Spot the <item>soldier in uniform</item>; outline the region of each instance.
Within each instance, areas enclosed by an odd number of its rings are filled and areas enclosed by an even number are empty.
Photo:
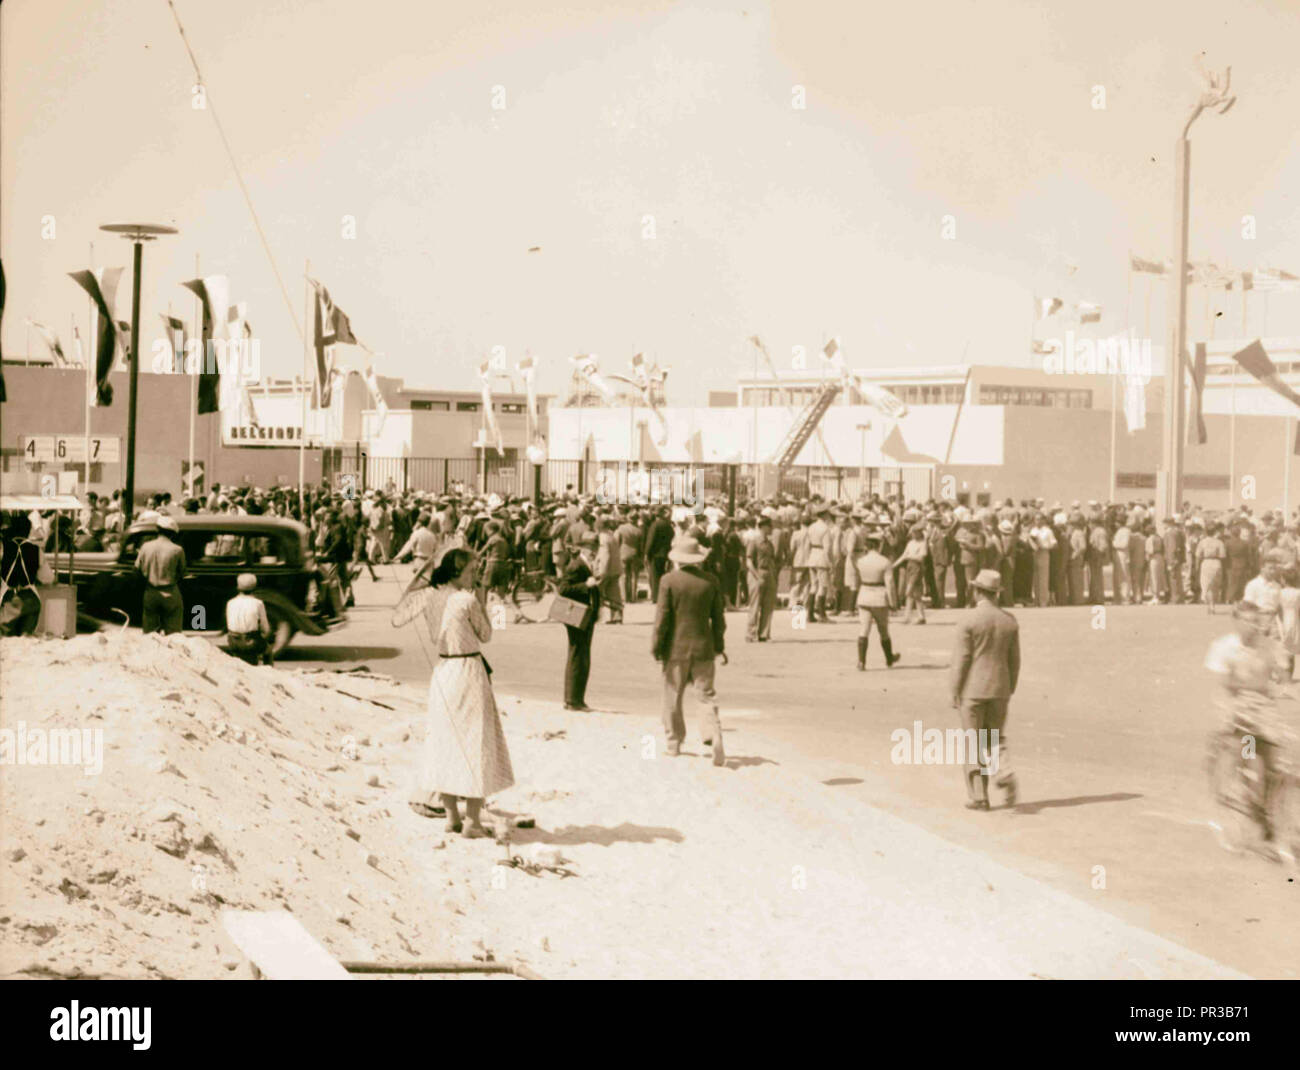
[[[882,534],[878,529],[867,530],[863,538],[867,550],[855,562],[860,584],[856,600],[858,609],[860,627],[858,639],[858,671],[865,671],[867,650],[872,624],[877,627],[887,666],[891,667],[902,656],[893,652],[889,629],[889,607],[894,600],[892,589],[892,567],[890,559],[881,553]]]
[[[808,623],[829,622],[828,603],[832,593],[830,546],[833,529],[826,519],[831,507],[823,501],[815,509],[816,520],[808,527],[808,568],[810,584]]]

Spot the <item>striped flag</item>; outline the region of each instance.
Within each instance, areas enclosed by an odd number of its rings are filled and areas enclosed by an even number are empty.
[[[47,326],[27,317],[25,323],[36,330],[44,342],[51,355],[55,365],[59,367],[65,367],[69,365],[65,356],[56,332]]]
[[[1300,407],[1300,395],[1281,379],[1276,367],[1258,339],[1233,355],[1233,359],[1262,384],[1268,387],[1276,393]]]

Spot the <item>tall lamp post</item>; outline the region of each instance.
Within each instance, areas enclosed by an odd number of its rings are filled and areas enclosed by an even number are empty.
[[[124,512],[128,525],[135,513],[134,487],[137,402],[139,363],[139,325],[143,243],[164,235],[176,235],[177,229],[163,225],[139,223],[102,224],[101,230],[120,235],[133,243],[133,275],[131,337],[129,356],[129,390]]]
[[[1222,115],[1235,103],[1236,98],[1229,93],[1231,67],[1221,77],[1201,70],[1208,83],[1175,144],[1174,300],[1171,304],[1163,430],[1163,455],[1158,496],[1163,518],[1177,513],[1182,507],[1186,367],[1187,291],[1189,208],[1190,144],[1188,138],[1191,126],[1206,108],[1217,108]]]

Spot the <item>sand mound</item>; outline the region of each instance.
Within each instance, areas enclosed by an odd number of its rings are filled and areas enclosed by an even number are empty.
[[[222,907],[289,908],[340,958],[409,960],[416,947],[445,954],[452,949],[424,939],[435,899],[388,843],[396,787],[381,770],[382,751],[409,738],[409,709],[401,713],[335,691],[376,686],[341,674],[298,675],[247,666],[200,639],[125,634],[82,636],[70,641],[5,640],[0,657],[0,724],[27,746],[0,770],[0,839],[5,875],[0,925],[0,972],[7,976],[220,976],[235,968],[239,959],[221,933],[217,915]],[[42,733],[54,728],[102,732],[102,772],[71,765],[29,764]]]

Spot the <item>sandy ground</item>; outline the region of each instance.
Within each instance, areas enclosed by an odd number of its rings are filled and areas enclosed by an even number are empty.
[[[0,765],[0,976],[240,977],[247,971],[218,922],[221,908],[289,909],[336,958],[393,962],[491,957],[525,963],[545,977],[1227,977],[1236,972],[824,785],[779,752],[738,721],[727,730],[728,767],[713,768],[693,735],[680,759],[663,755],[656,722],[646,717],[569,713],[552,703],[499,696],[519,784],[492,801],[498,826],[519,813],[535,816],[536,828],[512,830],[509,845],[451,835],[405,806],[407,778],[423,731],[423,693],[391,679],[362,673],[289,672],[244,666],[200,638],[144,636],[131,631],[62,641],[6,640],[0,648],[0,727],[103,729],[103,772],[89,776],[79,766]],[[499,866],[507,853],[529,858],[537,842],[559,851],[569,876]]]

